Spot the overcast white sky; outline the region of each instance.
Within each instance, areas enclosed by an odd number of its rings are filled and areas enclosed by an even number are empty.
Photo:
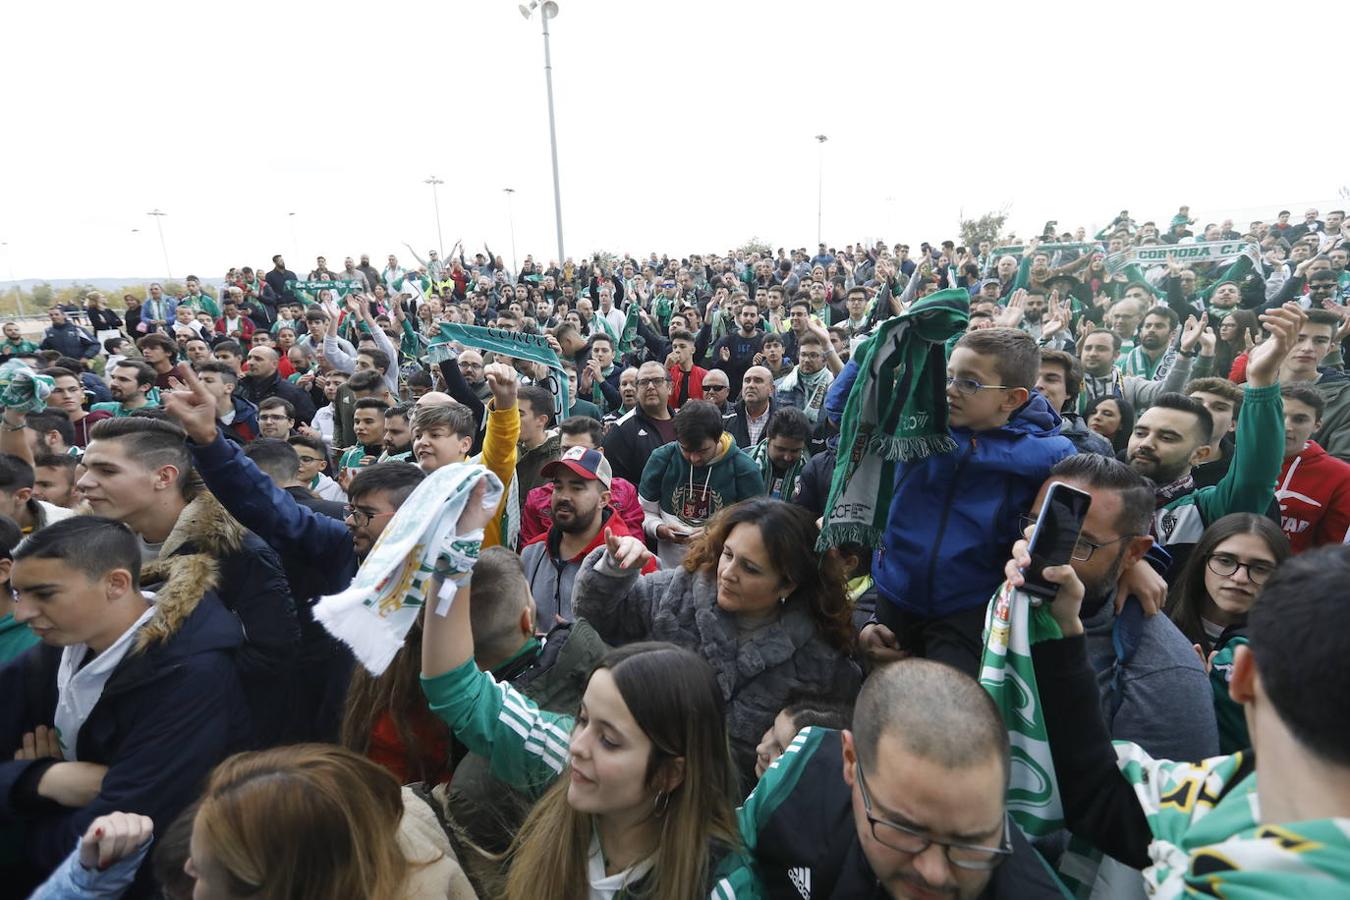
[[[1350,16],[1339,3],[1311,10],[1317,22],[1282,20],[1256,3],[1155,3],[1099,4],[965,2],[919,11],[884,2],[565,0],[551,24],[566,253],[724,250],[756,234],[777,245],[811,245],[816,237],[817,133],[825,133],[824,240],[836,245],[873,237],[915,242],[955,236],[958,216],[1011,205],[1012,224],[1024,233],[1055,217],[1063,226],[1104,224],[1120,208],[1163,221],[1184,201],[1200,219],[1271,217],[1280,205],[1328,209],[1349,179],[1344,68],[1333,54]],[[407,240],[423,252],[437,240],[428,174],[446,179],[439,194],[445,244],[463,236],[471,252],[486,241],[512,261],[505,187],[513,187],[516,252],[556,256],[540,20],[522,21],[514,0],[343,2],[14,2],[0,11],[7,70],[0,158],[1,278],[163,276],[164,266],[149,209],[161,207],[172,273],[218,277],[231,265],[265,266],[276,251],[303,274],[320,252],[333,264],[364,251],[377,261]]]

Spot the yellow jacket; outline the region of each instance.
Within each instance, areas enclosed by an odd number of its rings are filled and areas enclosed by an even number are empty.
[[[519,439],[520,421],[518,409],[514,406],[504,410],[495,410],[495,399],[487,404],[487,426],[481,452],[473,461],[485,466],[499,478],[505,488],[502,499],[493,518],[485,527],[483,548],[500,545],[501,541],[501,516],[511,492],[510,488],[517,461],[517,444]]]

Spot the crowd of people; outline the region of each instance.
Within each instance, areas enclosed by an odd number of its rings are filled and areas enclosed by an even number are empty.
[[[491,249],[329,265],[230,268],[218,292],[190,276],[180,297],[155,284],[120,310],[92,291],[81,310],[55,308],[39,341],[6,322],[0,353],[0,573],[13,599],[0,622],[0,822],[0,891],[9,896],[219,898],[1034,897],[1095,896],[1342,897],[1350,891],[1350,613],[1340,594],[1350,575],[1349,225],[1342,211],[1198,225],[1185,206],[1163,225],[1121,214],[1097,234],[1056,228],[1018,245],[926,243],[535,261],[510,271]],[[418,618],[387,668],[365,666],[314,610],[350,587],[415,489],[437,470],[473,464],[506,488],[494,508],[477,486],[458,531],[483,534],[469,578],[439,574],[429,594],[455,598]],[[1045,569],[1053,629],[1031,648],[1066,827],[1029,837],[1009,814],[1015,759],[1004,716],[980,681],[991,596],[1023,580],[1031,528],[1056,481],[1092,497],[1069,563]]]

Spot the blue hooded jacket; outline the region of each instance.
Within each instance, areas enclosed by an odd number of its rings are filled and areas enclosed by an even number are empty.
[[[212,768],[225,757],[249,746],[251,723],[235,656],[245,642],[241,625],[211,590],[197,598],[190,589],[178,601],[170,601],[170,591],[156,596],[176,614],[152,617],[146,627],[161,625],[168,637],[127,655],[117,666],[75,740],[79,760],[109,766],[97,799],[80,808],[67,808],[33,796],[42,772],[57,760],[0,761],[0,824],[24,823],[24,857],[34,871],[45,874],[62,862],[93,819],[113,811],[135,812],[153,818],[157,836],[196,798]],[[7,701],[0,706],[0,737],[6,747],[19,746],[22,736],[40,724],[51,726],[58,697],[57,673],[63,649],[39,644],[0,669],[0,689]],[[151,896],[148,867],[143,867],[138,888],[130,896]]]
[[[1019,533],[1019,516],[1028,513],[1053,464],[1076,452],[1071,442],[1060,434],[1060,418],[1040,394],[1033,391],[1027,403],[1015,411],[1006,425],[977,433],[963,428],[949,429],[957,449],[899,465],[886,530],[874,559],[873,576],[880,598],[906,612],[927,618],[939,618],[985,604],[1002,581],[1004,564]],[[858,370],[851,361],[832,386],[826,405],[827,416],[838,418]]]

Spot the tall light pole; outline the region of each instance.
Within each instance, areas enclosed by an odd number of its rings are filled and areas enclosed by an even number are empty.
[[[22,302],[22,291],[21,286],[14,273],[13,260],[13,255],[8,242],[0,242],[0,247],[5,248],[10,279],[14,284],[16,296],[17,314],[21,318],[25,315]]]
[[[822,220],[823,200],[823,147],[828,138],[825,134],[819,134],[814,137],[818,144],[818,205],[817,228],[817,240],[819,244],[822,239],[822,229],[821,224]]]
[[[443,240],[441,222],[439,211],[438,194],[438,186],[445,182],[433,175],[423,181],[423,183],[432,186],[433,200],[437,227],[438,243],[438,253],[444,259]]]
[[[512,270],[514,274],[518,274],[518,267],[514,231],[513,208],[513,195],[516,189],[509,187],[503,188],[507,198],[508,214],[508,218],[510,230],[513,262]]]
[[[528,20],[535,9],[540,9],[544,47],[546,82],[555,207],[556,228],[558,249],[558,266],[562,265],[565,259],[561,207],[559,172],[552,81],[548,23],[549,19],[556,17],[559,11],[558,4],[552,0],[530,0],[528,5],[521,4],[518,8],[524,18]]]
[[[168,214],[156,208],[147,214],[155,218],[159,238],[166,268],[166,274],[168,278],[172,279],[172,273],[167,252],[167,248],[162,227],[162,218]]]

